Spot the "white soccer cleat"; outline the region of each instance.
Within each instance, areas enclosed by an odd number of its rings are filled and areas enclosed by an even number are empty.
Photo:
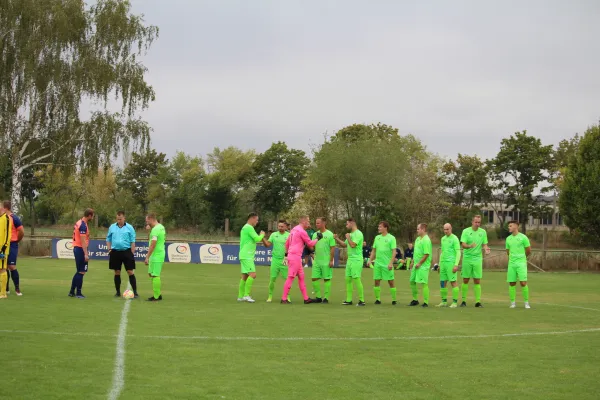
[[[7,295],[10,295],[10,291],[8,289],[6,292]]]
[[[271,303],[272,302],[272,298],[270,296],[266,301],[267,303]]]
[[[526,302],[525,304],[525,308],[528,309],[530,309],[531,308],[529,302]]]
[[[243,301],[251,303],[253,303],[256,301],[249,296],[247,296],[243,298]]]
[[[512,309],[516,308],[516,303],[514,302],[512,302],[510,306],[511,310]]]
[[[238,298],[237,301],[240,302],[244,302],[245,301],[244,298]]]
[[[19,290],[14,292],[16,293],[17,296],[22,296],[23,295],[21,291]]]

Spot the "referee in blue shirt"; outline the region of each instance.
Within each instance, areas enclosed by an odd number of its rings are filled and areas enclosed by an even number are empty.
[[[114,270],[114,282],[116,290],[115,297],[120,297],[121,276],[120,275],[123,264],[129,276],[129,281],[136,299],[138,296],[136,278],[134,274],[135,266],[135,258],[134,258],[136,234],[135,229],[129,224],[125,222],[125,211],[118,211],[116,219],[117,222],[111,225],[108,231],[106,240],[109,251],[109,269]]]

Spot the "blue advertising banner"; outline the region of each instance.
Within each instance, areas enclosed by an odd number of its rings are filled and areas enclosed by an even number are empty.
[[[176,263],[221,264],[238,264],[239,245],[233,244],[206,244],[175,242],[167,242],[165,245],[165,262]],[[52,257],[62,259],[74,259],[73,250],[73,244],[71,239],[60,239],[56,238],[52,240]],[[90,240],[88,250],[89,258],[94,260],[108,260],[109,257],[106,242],[99,240]],[[270,265],[271,261],[271,248],[266,248],[263,246],[257,246],[255,257],[255,265]],[[136,261],[144,261],[149,248],[147,242],[136,242],[136,250],[134,254]],[[334,265],[339,266],[339,249],[335,248]]]

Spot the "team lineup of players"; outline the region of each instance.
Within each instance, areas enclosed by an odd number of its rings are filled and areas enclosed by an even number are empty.
[[[301,216],[298,225],[288,232],[288,224],[282,219],[278,224],[278,230],[266,238],[264,230],[257,234],[254,227],[258,224],[258,214],[251,213],[240,234],[240,250],[241,278],[239,284],[238,301],[253,303],[252,288],[256,275],[254,259],[257,244],[262,242],[266,247],[272,247],[268,301],[271,303],[277,277],[285,278],[281,303],[290,304],[289,292],[296,277],[305,304],[318,303],[329,303],[333,276],[334,252],[336,245],[347,249],[347,260],[345,270],[346,297],[342,305],[353,305],[354,287],[358,296],[357,306],[365,306],[364,288],[361,278],[363,267],[363,249],[364,237],[353,218],[346,220],[346,227],[349,231],[343,240],[327,229],[326,218],[316,218],[315,225],[317,230],[310,238],[307,232],[310,223],[309,216]],[[481,280],[483,276],[483,254],[490,254],[486,231],[481,228],[481,216],[477,215],[472,219],[472,226],[463,230],[460,239],[452,233],[452,225],[444,224],[444,235],[441,240],[441,251],[439,263],[436,267],[440,275],[440,295],[442,300],[438,307],[458,308],[459,291],[463,291],[460,306],[466,308],[469,284],[473,280],[475,307],[482,308],[481,295]],[[393,306],[397,304],[397,290],[394,277],[394,264],[396,260],[396,239],[389,231],[389,222],[383,221],[378,224],[378,234],[375,238],[367,264],[373,267],[375,304],[381,304],[381,280],[388,281]],[[525,308],[529,308],[529,288],[527,284],[527,258],[531,252],[531,246],[527,236],[519,232],[519,221],[509,221],[510,234],[506,240],[506,250],[509,257],[507,279],[509,290],[510,308],[516,308],[516,283],[520,281]],[[432,261],[432,243],[427,233],[427,224],[422,223],[417,226],[417,238],[414,243],[413,265],[407,264],[410,274],[409,280],[412,297],[409,306],[419,306],[419,285],[423,300],[422,307],[429,307],[429,277]],[[315,299],[309,298],[306,288],[302,261],[306,247],[314,250],[314,259],[312,271],[312,282]],[[460,270],[463,281],[461,290],[458,285],[458,274]],[[452,302],[449,302],[448,286],[452,287]],[[321,279],[324,283],[321,292]]]

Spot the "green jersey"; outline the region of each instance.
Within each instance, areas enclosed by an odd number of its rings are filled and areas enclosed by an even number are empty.
[[[448,236],[444,235],[441,240],[441,251],[440,262],[449,263],[453,263],[453,265],[458,265],[460,261],[461,254],[460,250],[461,248],[459,240],[457,236],[453,234]]]
[[[415,263],[419,263],[426,253],[429,255],[426,260],[421,266],[421,268],[425,267],[429,269],[431,265],[432,255],[432,243],[428,235],[424,235],[423,237],[419,237],[415,240],[414,247],[414,259]]]
[[[165,245],[166,233],[165,229],[163,225],[159,223],[152,228],[150,234],[150,241],[156,241],[155,247],[153,252],[148,261],[157,262],[164,262],[165,258]]]
[[[395,254],[396,250],[396,240],[394,236],[389,233],[385,235],[380,235],[376,236],[374,242],[373,247],[376,251],[375,258],[375,266],[388,267],[392,260]]]
[[[285,244],[290,233],[286,231],[283,234],[278,231],[272,233],[269,238],[268,241],[272,243],[272,258],[279,259],[284,259],[286,250],[285,248]]]
[[[463,254],[463,260],[477,260],[482,259],[482,245],[489,243],[487,237],[487,233],[484,229],[480,228],[474,231],[472,227],[470,227],[463,230],[460,241],[468,245],[474,244],[476,245],[474,248],[464,249]]]
[[[323,238],[316,243],[315,248],[315,264],[322,265],[329,265],[331,258],[330,256],[331,248],[335,246],[335,241],[334,236],[332,232],[328,230],[324,231],[326,232],[322,232]],[[311,236],[312,241],[317,239],[317,232],[316,232]]]
[[[522,233],[518,233],[516,236],[512,234],[506,238],[506,247],[509,251],[509,262],[522,262],[526,260],[526,253],[525,249],[531,246],[528,237]]]
[[[241,231],[240,236],[240,241],[239,260],[254,260],[256,251],[256,244],[262,240],[265,235],[258,235],[255,230],[253,226],[249,224],[245,224]]]
[[[356,247],[352,248],[349,244],[347,239],[345,242],[347,246],[347,254],[349,260],[358,260],[362,261],[362,252],[364,237],[361,231],[357,229],[356,231],[350,233],[350,237],[351,241],[355,243]]]

